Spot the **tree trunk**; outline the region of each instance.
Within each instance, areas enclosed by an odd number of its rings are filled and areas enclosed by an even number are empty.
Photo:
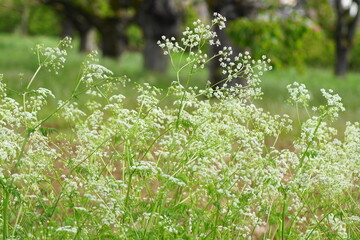
[[[71,20],[70,19],[66,17],[62,17],[61,22],[62,29],[61,30],[61,35],[60,35],[62,39],[68,36],[69,37],[74,38],[75,33],[75,29],[73,24]]]
[[[335,68],[335,75],[340,77],[344,77],[346,75],[348,68],[349,57],[353,43],[353,41],[359,16],[359,11],[357,11],[355,15],[351,15],[350,8],[344,9],[341,3],[341,0],[337,0],[335,3],[335,6],[337,14],[337,20],[335,32],[336,55]],[[354,4],[360,5],[360,0],[353,0]]]
[[[140,5],[140,9],[138,11],[138,20],[143,32],[145,40],[144,55],[144,64],[146,69],[159,72],[163,72],[166,71],[168,64],[168,57],[164,56],[161,48],[157,45],[157,41],[161,39],[162,36],[171,37],[175,37],[179,35],[182,19],[182,11],[181,7],[176,5],[174,0],[146,0]]]
[[[29,22],[31,6],[30,2],[27,0],[25,0],[23,4],[23,7],[21,15],[20,32],[20,33],[24,35],[28,35],[29,31]]]
[[[80,52],[85,52],[85,53],[93,51],[99,49],[97,48],[96,39],[96,33],[95,29],[89,29],[88,31],[80,32],[79,31],[80,39],[80,44],[79,48]]]
[[[146,69],[158,72],[164,72],[167,70],[168,66],[168,56],[167,56],[163,54],[163,50],[159,47],[157,43],[158,39],[151,39],[147,38],[145,41],[144,52],[144,65]]]
[[[349,62],[350,49],[348,48],[341,47],[341,44],[336,44],[336,55],[335,72],[336,76],[343,77],[345,76],[348,70],[348,60]]]
[[[79,33],[80,41],[79,52],[88,52],[94,50],[96,44],[95,43],[94,37],[90,37],[94,34],[91,32],[93,28],[93,24],[91,20],[92,17],[83,10],[70,1],[60,0],[42,0],[42,2],[51,6],[57,12],[63,17],[63,30],[62,35],[69,36],[74,35],[73,31],[74,29]]]
[[[101,39],[101,48],[103,56],[113,58],[119,58],[123,52],[126,48],[127,44],[127,39],[125,33],[125,24],[118,18],[107,18],[102,20],[99,28],[98,29]]]

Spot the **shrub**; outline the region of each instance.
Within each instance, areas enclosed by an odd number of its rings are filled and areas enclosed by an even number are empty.
[[[293,66],[301,69],[306,64],[325,66],[330,65],[333,61],[333,45],[332,40],[327,38],[325,32],[318,26],[308,20],[298,17],[288,18],[272,17],[269,19],[254,19],[244,18],[231,22],[227,30],[230,36],[238,47],[250,50],[253,56],[257,58],[264,54],[271,54],[274,67],[279,68]]]
[[[21,14],[24,14],[25,8],[29,8],[29,16],[27,20],[27,29],[30,34],[35,35],[39,35],[58,36],[60,33],[60,26],[61,26],[59,18],[54,11],[54,10],[47,6],[42,4],[35,4],[30,1],[28,7],[24,2],[20,1],[4,1],[4,7],[0,8],[0,32],[13,32],[20,27],[22,17],[27,18]]]
[[[225,46],[219,53],[226,78],[225,83],[235,77],[244,74],[248,77],[248,85],[214,90],[208,85],[204,90],[189,86],[192,75],[215,56],[208,56],[200,50],[204,44],[218,44],[215,33],[211,30],[214,25],[225,26],[225,19],[217,14],[210,27],[195,21],[193,30],[186,29],[180,42],[165,37],[158,43],[170,57],[178,77],[165,92],[146,83],[138,86],[137,106],[126,108],[125,96],[116,92],[116,87],[122,87],[128,79],[113,77],[111,71],[97,64],[94,52],[85,60],[80,72],[77,85],[69,98],[59,102],[58,108],[43,119],[40,114],[48,98],[55,98],[50,91],[42,88],[31,89],[37,74],[44,68],[56,73],[60,71],[65,60],[68,39],[63,40],[56,48],[35,47],[40,66],[29,82],[20,102],[7,97],[5,82],[0,84],[0,162],[1,210],[0,217],[3,239],[89,239],[95,237],[101,239],[236,239],[266,238],[273,239],[318,239],[359,238],[359,182],[360,127],[358,123],[349,123],[343,141],[335,138],[336,130],[329,126],[343,108],[339,96],[331,91],[321,90],[328,104],[313,109],[315,115],[300,123],[302,132],[288,149],[278,149],[276,144],[282,134],[292,130],[292,120],[287,116],[272,115],[252,104],[252,99],[261,97],[260,76],[269,69],[269,61],[265,56],[255,62],[248,53],[238,55],[233,63],[228,57],[233,51]],[[304,85],[295,83],[288,86],[291,103],[308,108],[309,94]],[[71,126],[71,133],[46,127],[49,118],[60,117]],[[173,55],[178,52],[182,54],[188,50],[187,61],[183,66],[174,61]],[[77,100],[83,93],[89,97],[86,109],[78,109]],[[188,75],[188,81],[182,84],[179,77],[183,74]],[[102,105],[99,99],[106,99]]]
[[[60,34],[61,29],[61,25],[59,17],[54,11],[51,7],[41,4],[39,4],[32,7],[29,19],[29,33],[33,35],[59,36]]]
[[[126,29],[126,36],[127,34],[129,48],[132,50],[137,50],[142,49],[144,44],[143,39],[143,34],[140,27],[134,24],[130,24]]]
[[[21,19],[21,15],[17,8],[16,3],[17,2],[8,1],[4,1],[0,6],[0,32],[6,32],[8,33],[13,32],[20,23]]]

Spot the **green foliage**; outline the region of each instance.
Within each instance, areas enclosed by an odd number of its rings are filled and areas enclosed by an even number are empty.
[[[20,10],[15,2],[9,1],[5,1],[1,2],[0,3],[0,32],[13,32],[19,24],[21,19],[21,14]]]
[[[17,15],[16,12],[0,12],[0,32],[7,32],[9,33],[14,31],[18,25],[20,21],[20,17],[18,13]]]
[[[260,57],[264,54],[273,55],[272,61],[275,68],[294,66],[300,69],[307,63],[319,65],[328,65],[332,58],[328,56],[332,54],[331,50],[332,46],[331,40],[326,38],[325,34],[318,26],[313,23],[297,17],[283,19],[278,17],[270,20],[260,19],[255,20],[246,18],[237,20],[231,23],[228,28],[228,32],[236,45],[243,49],[250,49],[253,56]]]
[[[185,27],[191,27],[193,22],[198,20],[200,18],[199,14],[196,10],[197,5],[195,4],[189,4],[185,6],[187,7],[186,8],[184,12],[185,14],[184,19],[184,23],[183,25],[185,30]]]
[[[308,66],[317,67],[333,67],[335,60],[335,47],[334,40],[325,33],[322,29],[315,25],[313,31],[307,31],[303,37],[301,41],[302,41],[302,46],[303,50],[302,53],[304,56],[304,61]]]
[[[122,7],[125,5],[128,6],[129,2],[124,1],[102,0],[72,0],[72,3],[90,13],[96,16],[101,18],[106,17],[122,16],[124,14],[129,14],[128,10],[131,10],[126,7]],[[137,2],[135,1],[130,1],[130,3],[132,3]]]
[[[137,50],[142,49],[144,43],[143,42],[143,34],[141,29],[138,25],[132,24],[126,27],[126,34],[128,38],[128,47],[133,50]]]
[[[337,127],[341,127],[346,121],[355,121],[360,118],[360,113],[358,109],[357,99],[360,94],[360,89],[358,84],[359,74],[355,72],[349,72],[344,81],[340,81],[334,75],[330,65],[326,68],[313,68],[314,64],[310,67],[306,67],[301,73],[293,68],[277,70],[268,72],[263,78],[262,88],[265,93],[264,100],[259,102],[260,106],[268,110],[275,112],[285,112],[289,111],[289,107],[284,103],[286,94],[286,85],[291,83],[294,80],[306,84],[313,93],[320,88],[328,88],[337,89],[343,98],[344,103],[348,111],[341,117]],[[0,34],[0,46],[1,50],[0,61],[0,71],[6,76],[8,87],[12,89],[18,89],[25,86],[32,73],[37,67],[31,50],[37,43],[41,42],[47,45],[55,45],[58,40],[54,37],[39,36],[25,37],[17,35]],[[112,60],[107,58],[100,58],[100,63],[110,69],[113,69],[116,75],[126,75],[138,82],[148,82],[162,89],[167,89],[170,85],[169,79],[175,78],[175,73],[170,71],[165,74],[155,74],[144,71],[142,60],[142,54],[138,52],[126,52],[122,57],[121,62]],[[35,86],[48,88],[60,99],[66,98],[73,87],[74,83],[73,79],[77,77],[77,71],[80,67],[84,55],[78,52],[76,46],[68,52],[68,61],[60,76],[56,76],[45,71],[39,74]],[[193,77],[198,80],[193,82],[193,86],[204,87],[208,78],[206,69],[200,71]],[[128,86],[127,92],[128,96],[127,101],[134,105],[135,99],[132,86]],[[322,97],[316,93],[312,99],[312,104],[322,104]],[[52,101],[45,107],[49,109],[56,107]],[[175,55],[174,58],[179,59],[181,55]],[[353,46],[355,51],[357,45]],[[79,99],[80,102],[85,99]]]
[[[335,26],[336,16],[334,9],[335,8],[331,5],[331,1],[325,0],[318,0],[314,1],[307,1],[307,8],[310,13],[315,20],[318,25],[324,30],[328,38],[333,38],[333,34]]]
[[[22,18],[29,18],[27,19],[22,19],[28,24],[27,26],[29,34],[34,35],[45,35],[54,36],[59,35],[61,27],[59,17],[51,8],[45,5],[41,4],[37,4],[32,1],[5,1],[3,8],[0,4],[0,32],[15,32],[19,28],[21,24]],[[25,15],[25,11],[29,11],[29,16]]]
[[[54,36],[58,36],[60,35],[61,27],[60,20],[59,16],[55,13],[53,9],[49,6],[40,4],[41,5],[37,5],[33,6],[30,13],[29,24],[28,28],[31,35],[41,35]]]
[[[350,60],[349,61],[350,69],[354,70],[355,71],[360,71],[360,34],[359,29],[356,34],[355,34],[353,46],[351,50]]]

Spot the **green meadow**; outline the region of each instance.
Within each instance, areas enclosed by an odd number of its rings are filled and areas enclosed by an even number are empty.
[[[289,84],[295,82],[304,83],[310,91],[312,97],[310,103],[316,106],[325,103],[320,91],[321,88],[328,89],[332,89],[342,97],[346,112],[342,113],[338,121],[334,124],[342,131],[347,121],[359,121],[360,117],[360,107],[359,103],[360,89],[360,72],[349,72],[346,77],[341,79],[334,76],[333,72],[331,67],[325,69],[308,67],[300,69],[293,68],[283,69],[275,69],[265,73],[262,77],[263,101],[259,101],[257,104],[264,109],[273,113],[294,115],[297,114],[293,106],[289,105],[287,102],[288,95],[286,87]],[[58,43],[58,38],[44,37],[27,37],[16,35],[0,34],[0,73],[4,74],[4,79],[10,89],[16,91],[24,89],[29,80],[38,66],[36,57],[32,50],[37,44],[43,44],[46,46],[54,46]],[[176,79],[175,71],[169,68],[169,72],[160,74],[147,71],[143,68],[143,62],[141,53],[137,52],[125,52],[119,60],[109,59],[100,57],[100,63],[109,69],[113,71],[115,76],[123,76],[125,75],[131,79],[131,83],[121,92],[127,95],[127,100],[130,108],[135,98],[134,83],[142,83],[147,82],[154,86],[164,89],[168,88],[173,80]],[[80,73],[81,64],[86,54],[77,52],[76,40],[73,48],[68,51],[68,57],[64,67],[58,75],[44,71],[40,72],[34,83],[33,87],[42,87],[50,89],[59,99],[64,99],[68,97],[75,85]],[[207,70],[202,70],[194,76],[191,84],[201,88],[206,86],[207,78]],[[49,109],[54,108],[54,104],[50,100]],[[87,101],[84,99],[80,99],[80,103]]]

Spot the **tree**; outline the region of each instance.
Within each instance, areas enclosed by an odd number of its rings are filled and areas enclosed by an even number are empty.
[[[164,72],[167,68],[168,64],[168,57],[164,55],[162,49],[157,45],[157,41],[161,39],[162,36],[170,37],[179,35],[181,27],[183,12],[183,8],[180,3],[180,1],[174,0],[142,0],[137,6],[137,16],[138,22],[143,32],[145,44],[144,49],[144,63],[146,69],[160,72]]]
[[[31,10],[31,8],[37,4],[35,0],[1,0],[0,3],[0,13],[2,16],[5,12],[5,19],[3,20],[6,25],[10,24],[9,28],[13,28],[13,27],[14,21],[13,23],[14,19],[18,28],[19,33],[26,35],[28,34],[29,30],[29,21]]]
[[[348,69],[348,65],[350,52],[352,47],[358,20],[359,16],[359,8],[360,0],[335,0],[335,6],[337,17],[335,32],[336,55],[335,72],[336,75],[342,77],[345,75]]]
[[[73,38],[74,38],[75,32],[76,30],[72,21],[68,18],[62,17],[61,20],[61,37],[62,39],[66,37],[67,36]]]
[[[21,6],[21,20],[20,29],[20,33],[26,35],[28,34],[28,29],[29,21],[30,11],[31,5],[34,3],[30,0],[21,0],[23,1],[19,1]]]
[[[80,50],[87,50],[85,47],[89,45],[88,41],[93,39],[89,38],[92,28],[96,28],[100,36],[100,47],[104,56],[115,58],[118,58],[126,48],[127,42],[125,31],[127,24],[132,21],[132,14],[128,14],[127,8],[131,7],[127,1],[123,0],[95,0],[90,2],[86,2],[79,0],[41,0],[43,3],[48,4],[54,7],[56,11],[66,18],[70,20],[80,36]]]
[[[145,40],[144,55],[144,60],[145,68],[156,71],[166,71],[168,59],[162,53],[161,49],[157,45],[157,41],[164,35],[169,37],[178,35],[181,27],[182,11],[182,1],[178,0],[95,0],[91,1],[73,0],[41,0],[45,3],[52,5],[61,14],[67,19],[70,19],[75,28],[79,33],[81,39],[81,46],[85,46],[88,34],[92,27],[96,28],[100,36],[100,47],[104,56],[115,58],[119,57],[126,48],[127,44],[126,27],[132,23],[137,23],[142,29]]]
[[[334,27],[336,20],[334,9],[329,0],[319,0],[315,1],[307,1],[306,4],[306,9],[307,7],[309,17],[319,25],[325,32],[328,36],[328,37],[333,38],[334,34]]]
[[[63,20],[62,25],[63,23],[63,31],[62,35],[73,35],[73,28],[78,32],[80,38],[80,42],[79,51],[86,52],[90,50],[88,47],[91,41],[89,33],[93,26],[90,20],[90,16],[87,15],[84,10],[69,1],[57,0],[42,0],[42,2],[49,5],[53,7],[53,9],[61,15]]]

